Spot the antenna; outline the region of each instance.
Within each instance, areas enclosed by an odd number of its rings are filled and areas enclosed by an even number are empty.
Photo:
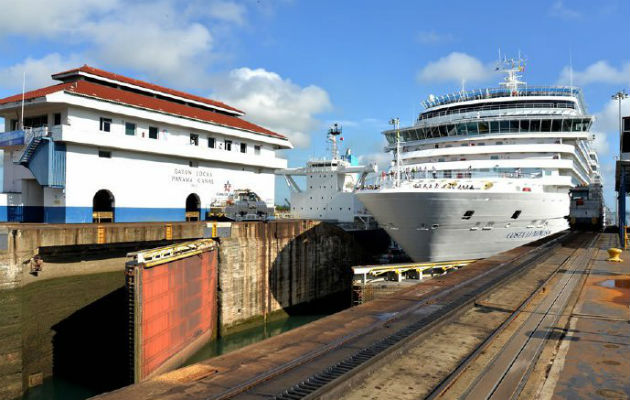
[[[569,52],[570,52],[569,56],[570,72],[569,70],[570,76],[570,86],[573,87],[573,75],[572,58],[572,51],[570,48]]]
[[[23,130],[24,130],[24,112],[25,92],[25,69],[23,72],[23,76],[22,95],[21,111],[20,124],[20,129]]]

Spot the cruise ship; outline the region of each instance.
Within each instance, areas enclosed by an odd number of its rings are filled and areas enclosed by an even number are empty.
[[[397,118],[391,121],[395,128],[384,132],[388,143],[386,150],[395,153],[390,172],[383,172],[374,184],[365,186],[356,194],[377,221],[415,262],[483,258],[568,229],[569,188],[600,181],[598,154],[589,146],[594,137],[589,131],[594,118],[589,115],[580,89],[570,86],[533,87],[520,80],[524,65],[523,60],[504,60],[496,67],[507,75],[498,87],[461,92],[438,97],[430,95],[413,126],[399,129]]]

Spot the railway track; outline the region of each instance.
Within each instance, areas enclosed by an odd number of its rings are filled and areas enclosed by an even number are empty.
[[[584,241],[584,234],[566,233],[530,251],[513,260],[499,264],[476,276],[420,300],[417,305],[409,308],[403,312],[340,339],[291,361],[214,395],[207,397],[207,399],[219,400],[243,397],[260,396],[279,399],[296,399],[325,397],[339,388],[348,377],[369,373],[370,369],[379,360],[391,353],[404,348],[423,334],[448,323],[463,311],[475,306],[476,301],[494,289],[511,280],[515,279],[534,265],[545,260],[563,243]],[[430,395],[437,399],[444,390],[438,390]],[[438,386],[443,389],[449,388],[448,382]]]
[[[581,247],[576,249],[566,262],[559,266],[555,273],[549,277],[542,287],[547,288],[551,281],[556,280],[542,300],[512,335],[496,355],[475,378],[471,385],[462,393],[453,393],[449,390],[453,384],[479,355],[489,347],[493,340],[507,328],[520,315],[535,296],[539,294],[538,290],[532,294],[496,329],[447,377],[431,392],[427,399],[457,398],[464,399],[511,399],[518,398],[538,358],[546,341],[552,333],[554,328],[588,266],[594,249],[593,245],[600,235],[597,235],[585,241]],[[556,276],[562,271],[562,276]]]

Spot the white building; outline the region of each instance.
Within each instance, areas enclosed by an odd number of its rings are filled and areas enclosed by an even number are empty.
[[[253,190],[271,206],[274,202],[274,169],[287,167],[286,160],[276,157],[276,150],[293,148],[286,137],[242,119],[243,112],[220,102],[170,89],[86,66],[53,75],[59,84],[0,99],[0,116],[5,119],[5,132],[0,134],[0,146],[4,151],[4,187],[0,199],[0,221],[67,223],[93,222],[93,216],[112,217],[117,222],[154,221],[181,221],[187,219],[204,219],[208,207],[216,197],[230,190],[245,188]]]

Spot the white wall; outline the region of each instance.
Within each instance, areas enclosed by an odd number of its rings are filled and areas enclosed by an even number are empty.
[[[230,168],[224,164],[202,161],[198,161],[198,168],[190,167],[186,159],[118,150],[111,150],[112,158],[99,158],[98,148],[68,143],[66,158],[66,205],[70,207],[91,207],[94,194],[101,189],[107,189],[115,195],[116,207],[161,208],[184,208],[186,197],[192,193],[197,193],[200,197],[202,208],[206,207],[217,197],[217,193],[223,193],[225,184],[229,181],[232,189],[248,188],[256,192],[263,200],[272,205],[274,200],[275,180],[271,169],[258,174],[259,168],[246,167]]]

